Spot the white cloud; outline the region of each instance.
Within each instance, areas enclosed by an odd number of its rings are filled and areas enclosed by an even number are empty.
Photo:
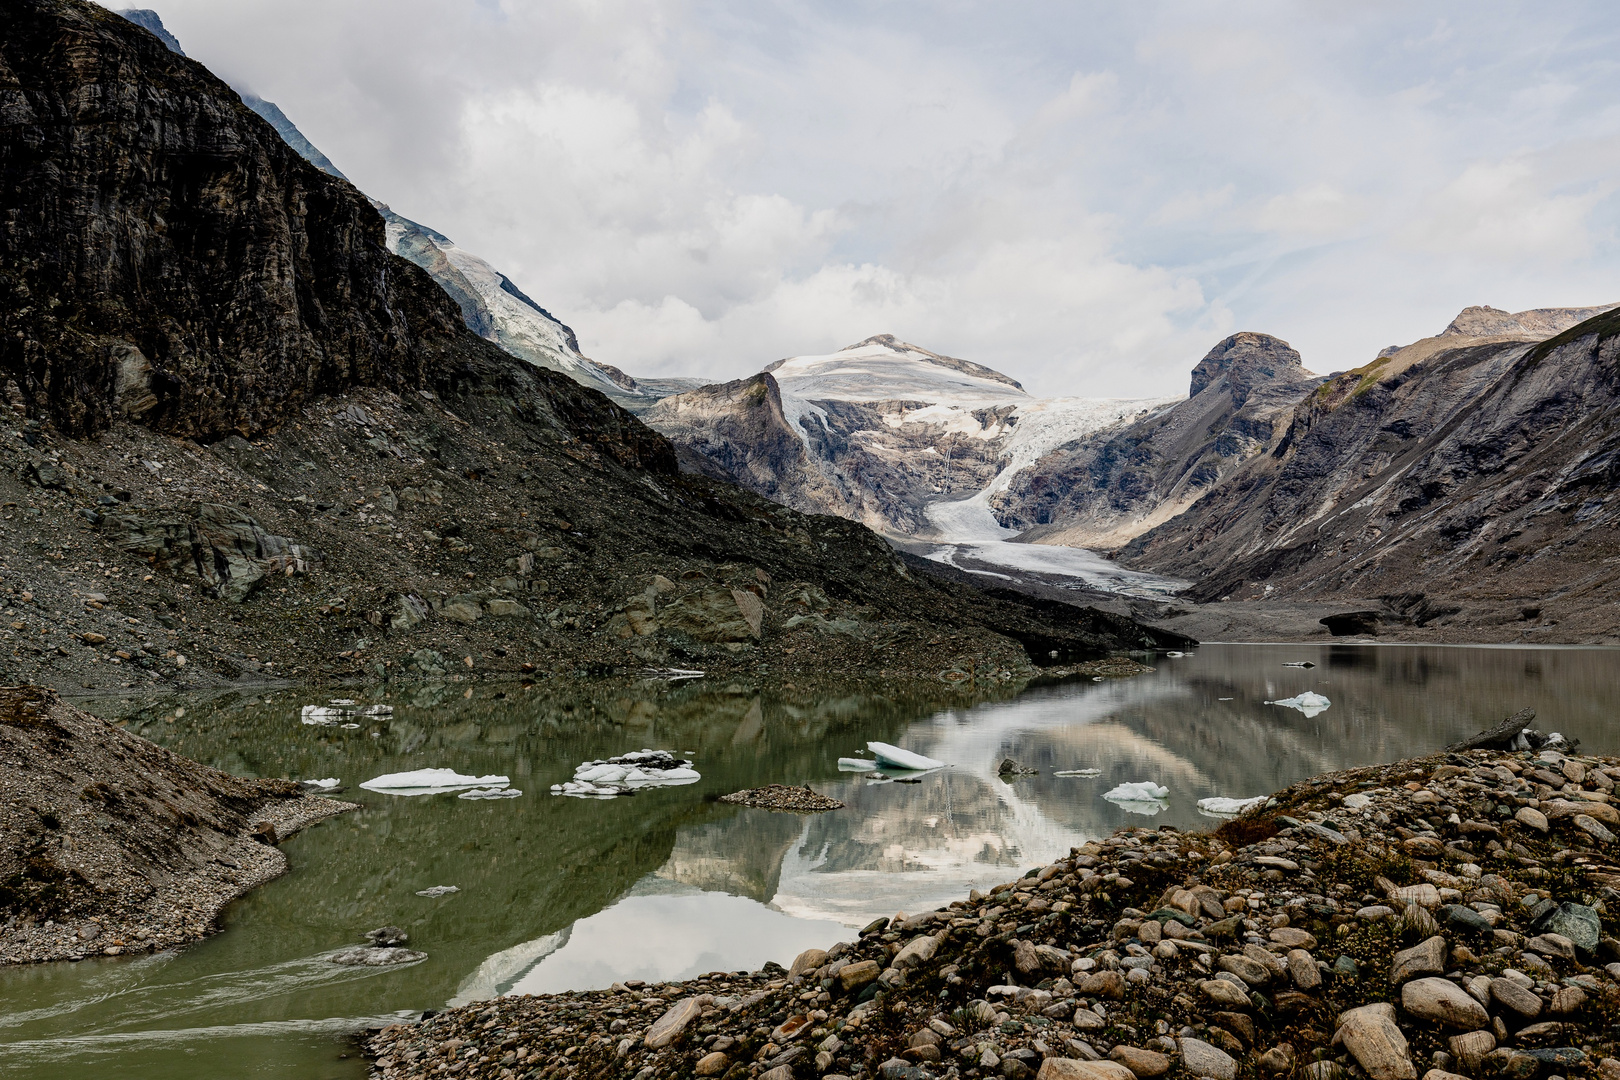
[[[788,5],[642,0],[151,0],[192,56],[277,103],[365,190],[486,257],[578,330],[585,352],[637,374],[745,375],[786,354],[826,350],[881,331],[1001,368],[1043,393],[1157,394],[1182,389],[1189,366],[1231,328],[1268,330],[1291,341],[1318,371],[1364,362],[1378,347],[1438,330],[1468,302],[1513,307],[1603,301],[1620,265],[1613,177],[1620,158],[1620,70],[1611,64],[1620,18],[1598,0],[1560,0],[1480,18],[1473,4],[1302,6],[1255,0],[1119,5],[1103,1],[850,6],[814,0]]]

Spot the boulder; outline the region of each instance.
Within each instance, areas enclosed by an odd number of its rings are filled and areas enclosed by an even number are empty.
[[[1161,1076],[1169,1069],[1170,1059],[1162,1053],[1121,1044],[1114,1047],[1109,1054],[1110,1059],[1126,1066],[1134,1076],[1143,1079]]]
[[[1235,1080],[1237,1073],[1237,1063],[1230,1054],[1204,1041],[1194,1038],[1180,1038],[1178,1043],[1182,1056],[1182,1069],[1188,1076],[1206,1078],[1210,1080]]]
[[[1089,1061],[1077,1059],[1047,1057],[1036,1075],[1036,1080],[1136,1080],[1136,1075],[1127,1067],[1114,1061]]]
[[[891,966],[897,969],[906,970],[930,959],[938,948],[939,940],[932,935],[921,935],[910,942],[891,960]]]
[[[1490,983],[1490,995],[1493,1000],[1519,1017],[1526,1020],[1533,1019],[1540,1014],[1543,1004],[1541,998],[1531,989],[1509,978],[1493,978]],[[1482,1024],[1473,1026],[1486,1026]]]
[[[795,959],[789,969],[789,977],[807,976],[827,963],[827,954],[826,950],[812,948],[800,953]]]
[[[644,1045],[650,1049],[658,1049],[669,1045],[679,1038],[689,1024],[700,1015],[703,1008],[712,1002],[712,995],[705,994],[680,1000],[670,1007],[649,1029],[643,1039]]]
[[[1590,907],[1565,901],[1547,910],[1534,920],[1531,928],[1538,933],[1556,933],[1572,941],[1577,949],[1591,954],[1597,949],[1601,935],[1601,923],[1598,913]]]
[[[1448,954],[1448,946],[1444,937],[1434,936],[1411,948],[1397,952],[1394,956],[1389,980],[1397,985],[1415,978],[1443,974]]]
[[[1385,1001],[1346,1011],[1340,1017],[1336,1041],[1342,1041],[1348,1051],[1372,1080],[1416,1080],[1418,1074],[1409,1054],[1408,1043],[1395,1022],[1394,1006]]]
[[[1250,1004],[1249,995],[1240,987],[1234,983],[1218,979],[1202,980],[1199,984],[1200,991],[1216,1006],[1234,1008],[1248,1008]]]
[[[838,974],[839,983],[844,993],[851,993],[862,989],[868,984],[876,980],[883,970],[875,960],[865,960],[843,967]]]
[[[1489,1025],[1490,1018],[1484,1007],[1459,986],[1443,978],[1429,977],[1407,982],[1401,989],[1401,1005],[1406,1012],[1416,1017],[1461,1030],[1475,1030]]]

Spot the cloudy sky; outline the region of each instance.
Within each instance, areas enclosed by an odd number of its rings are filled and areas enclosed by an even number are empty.
[[[230,81],[274,101],[366,192],[483,256],[576,329],[585,353],[635,373],[738,377],[782,356],[828,351],[880,331],[1004,370],[1041,395],[1129,396],[1184,392],[1188,369],[1225,333],[1258,329],[1288,339],[1320,373],[1360,365],[1385,346],[1437,333],[1464,304],[1517,309],[1619,301],[1620,15],[1606,2],[1182,2],[690,2],[667,0],[150,0],[189,53]]]

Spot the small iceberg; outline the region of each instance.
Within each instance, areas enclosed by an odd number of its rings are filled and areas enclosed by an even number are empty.
[[[499,799],[520,797],[523,793],[520,789],[512,788],[489,787],[491,788],[477,788],[459,793],[458,798],[470,800]]]
[[[1104,794],[1103,798],[1123,802],[1156,801],[1163,800],[1168,794],[1169,788],[1148,781],[1122,783]]]
[[[458,886],[434,886],[426,889],[417,891],[416,895],[425,897],[434,898],[459,892]]]
[[[645,749],[609,759],[584,762],[576,768],[573,780],[550,787],[551,793],[576,797],[607,798],[633,793],[644,787],[678,786],[693,783],[701,779],[701,774],[694,769],[690,760],[682,759],[667,751]]]
[[[1198,800],[1197,806],[1200,811],[1209,814],[1221,816],[1236,816],[1263,805],[1267,801],[1268,795],[1245,799],[1237,799],[1222,797],[1211,797]]]
[[[361,783],[359,787],[379,793],[406,796],[441,793],[471,788],[504,788],[510,784],[510,778],[504,775],[468,776],[447,768],[429,768],[409,772],[386,774]]]
[[[317,790],[331,790],[341,787],[341,780],[338,778],[322,778],[324,779],[306,780],[300,782],[305,787]]]
[[[1272,704],[1296,709],[1300,711],[1307,717],[1313,717],[1329,708],[1331,704],[1329,699],[1313,692],[1308,691],[1291,698],[1264,702],[1268,704]]]
[[[945,767],[945,763],[886,743],[878,742],[867,742],[867,747],[876,760],[879,767],[916,771],[926,771]]]
[[[1168,651],[1162,654],[1168,658],[1182,658],[1186,656],[1185,652],[1177,651]]]
[[[838,771],[871,772],[877,770],[879,766],[876,761],[858,758],[842,757],[837,760]]]
[[[301,708],[301,722],[306,725],[319,726],[327,726],[335,724],[348,717],[353,716],[353,710],[348,708],[329,706],[306,705]]]
[[[1085,768],[1087,769],[1064,770],[1056,771],[1052,774],[1056,776],[1073,777],[1095,777],[1101,775],[1101,770],[1094,768]]]

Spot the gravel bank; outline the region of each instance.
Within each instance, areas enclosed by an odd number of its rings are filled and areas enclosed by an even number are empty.
[[[274,845],[303,827],[356,806],[306,793],[290,781],[244,779],[192,762],[67,705],[43,687],[0,687],[0,963],[25,963],[159,950],[207,937],[227,904],[287,871],[287,859]]]
[[[1447,1073],[1473,1077],[1620,1077],[1614,1022],[1620,1015],[1620,945],[1607,904],[1619,902],[1620,867],[1610,865],[1620,816],[1612,797],[1620,759],[1475,750],[1316,777],[1278,793],[1265,808],[1207,834],[1132,828],[1072,851],[1067,858],[942,910],[876,922],[851,941],[756,973],[715,973],[683,983],[617,986],[607,991],[501,998],[373,1033],[367,1043],[375,1077],[612,1078],[838,1077],[1147,1080],[1157,1077],[1303,1076],[1309,1080],[1446,1080]]]

